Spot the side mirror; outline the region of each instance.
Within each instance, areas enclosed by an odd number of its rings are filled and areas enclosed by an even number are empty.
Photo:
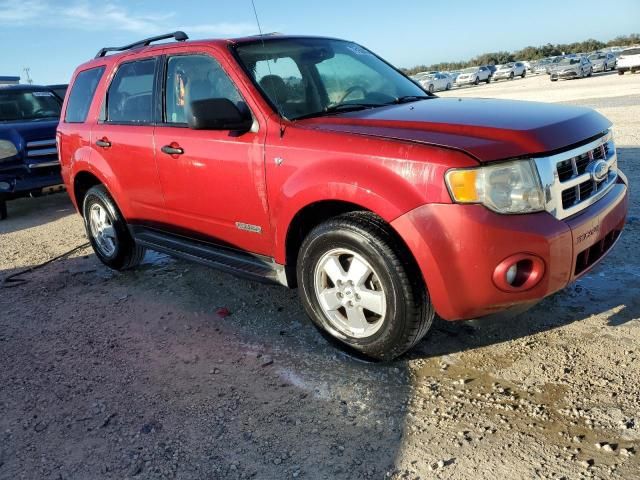
[[[252,128],[253,120],[247,108],[243,113],[233,102],[226,98],[211,98],[191,102],[188,114],[188,124],[189,128],[197,130],[225,130],[246,132]]]

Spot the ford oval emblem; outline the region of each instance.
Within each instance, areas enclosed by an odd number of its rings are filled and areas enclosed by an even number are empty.
[[[607,178],[609,169],[607,162],[603,160],[600,160],[590,165],[588,170],[592,177],[597,183]]]

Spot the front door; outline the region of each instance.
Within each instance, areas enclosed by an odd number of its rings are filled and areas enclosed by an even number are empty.
[[[166,206],[167,223],[178,227],[184,234],[204,237],[220,244],[260,254],[271,254],[270,232],[264,168],[264,144],[265,132],[254,121],[254,128],[246,133],[218,130],[193,130],[187,127],[187,112],[191,101],[215,98],[226,98],[243,108],[248,108],[233,82],[215,58],[206,53],[171,55],[170,50],[165,60],[163,122],[157,125],[155,131],[156,158]]]

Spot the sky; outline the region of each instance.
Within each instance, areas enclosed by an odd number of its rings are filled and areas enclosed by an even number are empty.
[[[386,0],[254,0],[263,32],[333,36],[355,41],[369,48],[398,67],[407,67],[453,60],[464,60],[481,53],[500,50],[514,50],[530,45],[573,42],[593,38],[605,41],[620,35],[640,32],[640,0],[523,0],[462,0],[450,1]],[[76,66],[93,57],[101,47],[122,45],[154,35],[183,29],[191,38],[226,38],[257,33],[258,29],[250,0],[172,0],[101,0],[0,0],[0,75],[21,75],[25,81],[23,67],[29,67],[34,84],[67,83]]]

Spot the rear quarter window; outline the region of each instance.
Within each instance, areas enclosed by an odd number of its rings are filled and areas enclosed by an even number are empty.
[[[102,66],[80,72],[76,77],[70,93],[65,114],[65,123],[81,123],[85,122],[96,90],[102,76],[105,70],[105,66]]]

